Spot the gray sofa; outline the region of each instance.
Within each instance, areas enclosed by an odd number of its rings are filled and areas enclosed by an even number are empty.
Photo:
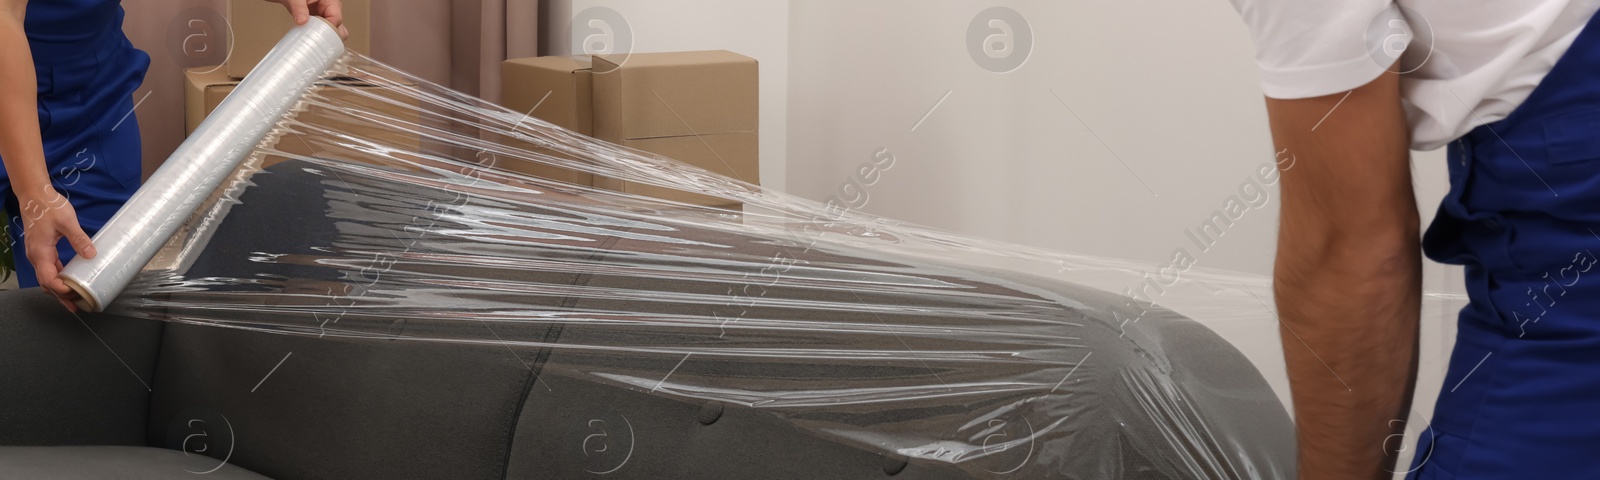
[[[994,402],[895,404],[880,411],[812,412],[810,419],[727,403],[664,395],[552,372],[560,365],[579,369],[611,361],[590,352],[520,346],[320,338],[101,315],[71,315],[37,289],[0,294],[0,478],[437,479],[900,478],[1103,478],[1108,471],[1121,478],[1269,478],[1293,471],[1293,427],[1262,376],[1234,348],[1203,326],[1166,311],[1137,325],[1143,347],[1130,348],[1114,320],[1077,306],[1061,310],[1087,325],[1081,338],[1098,360],[1079,375],[1093,381],[1063,385],[1086,404],[1026,458],[1014,475],[1003,467],[958,469],[946,463],[909,459],[891,449],[844,443],[795,426],[806,420],[862,426],[912,424],[919,418],[995,410]],[[329,242],[338,227],[328,217],[331,199],[296,161],[252,180],[257,185],[229,215],[211,249],[190,267],[192,275],[310,277],[304,266],[245,264],[254,251],[291,251]],[[694,364],[702,373],[738,378],[929,382],[925,370],[746,362],[737,359]],[[683,283],[642,286],[637,278],[588,274],[579,279],[530,270],[525,276],[550,275],[546,283],[640,290],[721,292],[729,285]],[[507,340],[548,344],[595,344],[597,331],[536,325],[499,333]],[[1064,284],[1022,278],[1077,305],[1121,303],[1119,297]],[[695,305],[624,305],[622,300],[598,299],[614,310],[680,308],[684,314],[707,315]],[[861,312],[835,312],[829,321],[865,323]],[[1168,421],[1206,427],[1206,432],[1174,434]],[[993,273],[971,273],[974,289],[1006,289],[981,281]],[[869,259],[813,258],[816,262],[892,261],[881,256]],[[395,331],[426,332],[427,325],[395,323]],[[760,245],[740,238],[716,238],[723,245]],[[229,241],[260,236],[294,244]],[[1156,383],[1124,384],[1140,375],[1157,375]],[[985,371],[945,372],[981,381]],[[1139,385],[1164,385],[1169,391],[1135,391]],[[911,339],[915,342],[961,342],[957,339]],[[612,243],[619,252],[630,247],[624,239]],[[996,369],[995,377],[1020,374]]]

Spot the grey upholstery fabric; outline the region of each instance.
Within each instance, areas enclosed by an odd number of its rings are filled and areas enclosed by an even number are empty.
[[[232,427],[232,462],[276,479],[312,479],[501,478],[514,420],[529,378],[529,371],[505,349],[440,344],[356,342],[285,336],[218,328],[175,324],[168,327],[149,426],[152,445],[179,448],[180,435],[191,418],[220,418]]]
[[[129,480],[169,480],[175,478],[201,478],[209,480],[266,480],[267,478],[236,466],[226,464],[208,457],[172,450],[144,447],[99,446],[95,447],[0,447],[0,478],[11,479],[106,479]]]
[[[1003,478],[998,472],[1014,473],[1020,478],[1067,478],[1093,471],[1091,478],[1166,478],[1173,472],[1201,471],[1211,478],[1246,478],[1257,464],[1293,465],[1293,426],[1265,379],[1238,351],[1204,325],[1155,307],[1126,337],[1109,310],[1125,301],[1120,296],[1075,285],[1012,273],[950,268],[946,281],[1009,297],[1044,292],[1077,306],[1063,309],[1061,322],[1084,325],[1071,333],[1101,360],[1084,367],[1079,382],[1065,387],[1093,399],[1064,429],[1072,433],[1039,446],[1043,450],[1073,452],[1062,471],[1003,454],[959,470],[938,463],[911,461],[896,478]],[[871,377],[877,385],[913,386],[934,381],[957,383],[1025,375],[1029,366],[990,365],[984,370],[946,370],[939,379],[928,378],[928,369],[830,363],[764,362],[757,359],[697,358],[674,367],[675,357],[660,357],[658,365],[646,365],[643,358],[605,359],[605,354],[557,349],[542,366],[546,388],[534,388],[523,412],[511,467],[512,478],[529,478],[540,472],[559,472],[562,478],[598,477],[612,468],[603,478],[868,478],[885,475],[883,454],[840,444],[794,428],[794,422],[823,419],[854,424],[892,424],[932,414],[979,418],[984,410],[978,403],[956,411],[929,412],[916,405],[898,404],[840,419],[830,412],[787,413],[723,406],[725,418],[708,427],[694,422],[700,408],[657,395],[558,377],[552,373],[612,362],[632,362],[642,371],[745,379],[753,384],[762,378],[853,381]],[[669,282],[635,276],[595,274],[584,279],[585,285],[621,291],[717,295],[741,287],[740,283],[680,280]],[[718,305],[692,302],[641,305],[647,300],[584,297],[572,306],[578,309],[661,312],[712,317]],[[809,264],[902,264],[909,270],[927,262],[880,253],[790,249],[783,253]],[[686,228],[676,233],[681,239],[726,246],[735,253],[774,258],[778,248],[755,237]],[[763,288],[765,297],[867,304],[895,306],[897,299],[872,292],[820,292],[772,286]],[[894,315],[920,316],[915,307],[896,312],[832,311],[829,317],[796,320],[868,325]],[[1144,371],[1153,362],[1177,379],[1202,379],[1162,392],[1138,391],[1161,381],[1124,381]],[[961,338],[907,336],[905,349],[939,351],[962,348]],[[556,343],[582,345],[602,343],[615,332],[567,327]],[[776,318],[807,313],[753,305],[747,308],[753,318]],[[607,247],[618,253],[649,248],[638,241],[622,240]],[[1224,458],[1216,466],[1172,466],[1195,458]],[[1196,434],[1171,431],[1177,424],[1206,424],[1210,430]],[[1163,401],[1188,403],[1190,408],[1151,412]],[[945,300],[927,295],[914,300],[924,306],[938,305]]]
[[[224,418],[236,432],[232,462],[275,478],[310,479],[501,478],[514,421],[532,377],[528,365],[533,353],[499,346],[473,346],[378,340],[351,340],[275,335],[211,327],[173,324],[166,330],[149,428],[151,444],[174,448],[171,431],[193,417]],[[228,248],[255,248],[289,253],[316,244],[335,231],[320,184],[295,174],[301,162],[289,162],[253,179],[260,187],[246,192],[217,232],[211,248],[189,270],[196,276],[261,277],[307,275],[289,264],[262,265],[245,262]],[[385,320],[349,317],[339,320],[341,326],[354,322],[381,323]],[[391,325],[394,333],[404,332],[405,324]]]
[[[804,431],[773,412],[719,402],[693,403],[667,396],[557,375],[563,366],[583,370],[582,366],[607,364],[606,354],[556,349],[541,364],[541,384],[531,389],[520,419],[507,479],[550,478],[645,479],[685,478],[702,479],[816,479],[831,478],[964,479],[970,475],[947,465],[912,462],[886,451],[857,448]],[[882,366],[862,367],[737,359],[724,361],[698,361],[677,371],[701,370],[734,378],[827,378],[844,373],[918,382],[926,370]],[[588,286],[626,290],[721,295],[741,285],[715,282],[667,281],[629,276],[594,274],[580,280]],[[691,302],[639,305],[648,301],[635,299],[579,298],[570,308],[624,311],[653,311],[710,317],[717,305]],[[729,246],[730,254],[753,254],[758,258],[771,258],[775,252],[757,250],[771,247],[754,239],[721,233],[688,229],[674,233],[684,239]],[[552,342],[579,345],[606,343],[611,332],[568,327]],[[795,257],[816,264],[878,261],[810,250]],[[836,312],[838,322],[872,322],[871,314]],[[614,239],[605,248],[621,251],[644,248],[629,240]],[[675,358],[664,357],[647,372],[672,371]],[[641,331],[638,335],[672,335],[669,331]],[[769,318],[780,318],[785,312],[761,311]],[[871,302],[873,293],[853,293]],[[636,364],[640,357],[614,361]]]
[[[89,314],[74,316],[41,290],[32,289],[0,293],[0,445],[144,445],[145,419],[151,393],[146,387],[153,376],[163,323]]]
[[[521,417],[507,479],[526,480],[552,478],[641,479],[867,479],[871,478],[932,479],[970,478],[965,474],[948,467],[908,464],[903,459],[840,444],[802,431],[772,413],[715,402],[690,403],[657,395],[546,374],[542,380],[549,385],[533,387]],[[550,361],[563,361],[558,353]]]

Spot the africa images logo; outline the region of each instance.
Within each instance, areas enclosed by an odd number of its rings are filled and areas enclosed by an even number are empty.
[[[586,471],[593,474],[602,475],[613,473],[621,469],[631,460],[635,445],[635,433],[630,421],[623,415],[608,412],[586,420],[585,434],[580,445]]]
[[[574,16],[571,25],[571,53],[575,56],[592,56],[623,55],[624,59],[614,62],[619,65],[631,51],[635,42],[631,27],[623,15],[613,9],[604,7],[591,7],[580,12]]]
[[[214,9],[203,7],[194,7],[180,11],[169,24],[166,33],[166,45],[170,56],[180,68],[215,67],[224,64],[230,53],[231,27],[225,18]]]
[[[977,65],[993,73],[1009,73],[1022,67],[1030,57],[1034,44],[1034,37],[1030,25],[1020,13],[1013,9],[1005,7],[992,7],[981,12],[973,19],[968,28],[966,43],[971,58]]]
[[[168,426],[166,438],[168,448],[184,452],[183,469],[190,473],[200,475],[212,473],[224,467],[232,457],[236,445],[233,427],[230,421],[220,413],[204,409],[189,409],[176,416]]]
[[[962,431],[976,448],[974,462],[987,472],[998,475],[1007,475],[1019,471],[1031,461],[1035,452],[1037,433],[1033,425],[1020,410],[1011,410],[990,415],[963,426]]]
[[[1409,8],[1396,6],[1396,8],[1385,9],[1371,20],[1365,33],[1365,44],[1372,60],[1380,66],[1398,74],[1407,74],[1416,71],[1424,66],[1432,56],[1434,48],[1434,37],[1431,26],[1421,14]]]

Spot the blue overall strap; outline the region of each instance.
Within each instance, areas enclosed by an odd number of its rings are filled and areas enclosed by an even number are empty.
[[[1450,191],[1424,237],[1424,250],[1433,260],[1465,266],[1466,289],[1472,302],[1460,313],[1458,335],[1431,426],[1422,433],[1410,479],[1600,478],[1600,329],[1600,222],[1600,49],[1600,21],[1593,19],[1525,102],[1504,120],[1479,127],[1449,146]]]

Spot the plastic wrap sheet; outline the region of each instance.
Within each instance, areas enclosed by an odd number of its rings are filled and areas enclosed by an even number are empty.
[[[1290,478],[1294,472],[1293,428],[1282,399],[1265,378],[1282,376],[1275,331],[1268,279],[1207,272],[1187,264],[1143,265],[968,238],[852,211],[847,198],[819,204],[723,177],[680,163],[597,141],[432,84],[359,56],[348,56],[285,117],[271,120],[277,130],[177,230],[109,309],[121,315],[348,341],[444,342],[540,349],[551,353],[529,364],[543,374],[570,377],[681,399],[713,400],[762,409],[813,435],[922,462],[954,465],[980,478]],[[743,205],[738,211],[673,203],[515,173],[549,166],[707,195]],[[1270,341],[1246,345],[1224,339],[1247,330]],[[861,176],[892,167],[890,160],[862,165]]]

